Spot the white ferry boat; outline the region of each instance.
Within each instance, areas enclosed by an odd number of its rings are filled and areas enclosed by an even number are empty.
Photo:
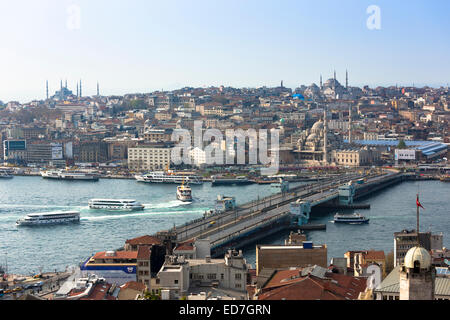
[[[98,176],[94,174],[84,172],[72,171],[64,171],[60,173],[60,179],[65,180],[75,180],[96,181],[100,180]]]
[[[138,182],[151,183],[167,183],[180,184],[186,181],[190,184],[201,184],[204,182],[200,176],[192,175],[186,175],[168,172],[162,171],[156,172],[151,172],[147,174],[140,175],[136,175],[135,178]]]
[[[370,219],[358,213],[353,213],[355,214],[336,214],[334,217],[334,223],[340,223],[355,224],[359,224],[368,223]]]
[[[117,210],[126,210],[130,211],[139,210],[143,210],[145,206],[133,199],[91,199],[88,204],[90,209],[94,209]]]
[[[99,181],[99,177],[95,174],[85,172],[77,171],[52,170],[48,170],[46,171],[42,171],[40,172],[41,176],[45,179],[71,180],[95,181]]]
[[[43,213],[29,214],[23,219],[17,220],[16,225],[21,226],[49,225],[55,224],[59,224],[73,222],[80,222],[80,212],[71,211],[69,212],[65,212]]]
[[[12,179],[14,176],[9,173],[9,171],[5,170],[0,170],[0,179]]]
[[[60,175],[61,171],[53,170],[48,170],[46,171],[42,171],[40,172],[41,176],[45,179],[60,179]]]
[[[177,188],[177,199],[183,202],[192,202],[192,189],[187,185],[183,183],[179,186]]]

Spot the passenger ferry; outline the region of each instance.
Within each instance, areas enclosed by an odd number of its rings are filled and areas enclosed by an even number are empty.
[[[177,188],[177,199],[184,202],[192,202],[192,190],[188,185],[183,183],[179,186]]]
[[[41,176],[45,179],[60,179],[60,175],[61,171],[53,170],[48,170],[46,171],[42,171],[40,172]]]
[[[28,214],[24,219],[20,219],[16,221],[16,226],[27,226],[46,225],[59,224],[73,222],[80,222],[80,212],[71,211],[69,212],[64,212],[44,213]]]
[[[358,213],[353,213],[355,214],[346,214],[348,215],[342,214],[336,214],[334,217],[334,223],[340,223],[355,224],[359,224],[368,223],[370,219],[369,219],[362,215]]]
[[[145,208],[142,204],[133,199],[91,199],[88,203],[90,209],[94,209],[117,210],[125,210],[129,211],[142,210]]]
[[[0,179],[12,179],[14,176],[10,174],[7,170],[0,170]]]
[[[89,181],[97,181],[100,179],[97,175],[89,173],[76,171],[64,171],[60,173],[60,179],[65,180],[75,180],[80,181],[78,180]]]
[[[99,177],[95,174],[79,171],[73,171],[65,170],[67,171],[59,170],[48,170],[46,171],[42,171],[40,172],[41,176],[45,179],[71,180],[84,181],[98,181]]]
[[[151,183],[167,183],[180,184],[185,180],[189,182],[189,184],[201,184],[204,182],[200,176],[192,175],[187,175],[179,174],[163,171],[159,171],[157,172],[151,172],[147,174],[140,175],[136,175],[135,178],[138,182]]]

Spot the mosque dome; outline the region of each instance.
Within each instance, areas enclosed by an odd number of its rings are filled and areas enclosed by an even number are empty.
[[[311,129],[312,132],[316,133],[322,130],[323,130],[324,126],[324,124],[322,120],[320,120],[316,122]]]
[[[408,250],[408,251],[404,259],[404,266],[407,268],[414,268],[415,262],[419,263],[421,269],[426,269],[430,267],[431,265],[431,257],[429,253],[426,249],[422,247],[417,246]]]

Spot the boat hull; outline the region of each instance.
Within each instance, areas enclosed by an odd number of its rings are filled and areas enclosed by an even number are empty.
[[[45,220],[29,222],[20,220],[16,222],[17,227],[18,226],[46,226],[63,224],[74,223],[79,223],[80,221],[80,217],[76,217],[78,218],[65,219],[61,219],[50,221],[45,221]]]
[[[363,220],[349,220],[345,221],[339,220],[334,220],[334,223],[345,224],[365,224],[369,223],[370,219],[367,219]]]
[[[91,209],[98,210],[118,211],[139,211],[144,210],[145,207],[143,205],[141,206],[126,207],[120,206],[113,206],[95,205],[89,205],[90,210]]]

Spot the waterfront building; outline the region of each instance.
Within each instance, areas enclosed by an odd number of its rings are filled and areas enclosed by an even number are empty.
[[[169,167],[171,162],[171,148],[164,146],[139,146],[137,147],[128,149],[128,168],[133,171],[141,171],[158,170],[165,169]]]
[[[91,257],[80,266],[80,269],[82,273],[87,275],[94,274],[101,278],[105,278],[109,282],[121,285],[129,281],[136,281],[137,270],[137,261],[138,251],[107,251],[105,252],[99,252]]]
[[[3,141],[3,150],[4,160],[10,162],[12,161],[21,163],[26,161],[27,152],[26,149],[27,145],[26,140],[7,140]]]
[[[27,154],[26,161],[29,163],[42,163],[49,162],[53,160],[63,160],[63,147],[62,143],[49,143],[44,142],[38,143],[34,142],[27,145]]]
[[[133,251],[138,252],[138,267],[141,261],[142,263],[141,267],[150,267],[148,268],[142,268],[143,273],[140,276],[138,271],[138,282],[141,278],[144,282],[150,280],[156,276],[164,262],[167,249],[160,239],[152,236],[147,235],[132,239],[126,240],[124,247],[124,251]],[[147,265],[146,261],[150,261],[151,262]],[[148,274],[147,271],[151,271]]]
[[[325,268],[327,267],[327,246],[325,245],[314,246],[312,242],[303,241],[302,245],[256,245],[256,274],[258,275],[264,268],[279,268],[300,267],[304,267],[314,265],[318,265]]]
[[[127,159],[128,155],[128,148],[135,147],[141,142],[143,142],[143,139],[137,138],[133,136],[127,134],[119,136],[102,139],[107,144],[108,148],[108,160],[123,160]]]
[[[375,164],[379,162],[381,158],[381,154],[378,150],[374,149],[370,149],[367,147],[362,148],[356,148],[340,150],[332,150],[332,157],[333,161],[336,165],[353,167],[368,166]]]
[[[79,148],[79,154],[75,161],[82,162],[91,162],[100,163],[108,161],[108,146],[105,142],[101,141],[85,141],[80,143]]]

